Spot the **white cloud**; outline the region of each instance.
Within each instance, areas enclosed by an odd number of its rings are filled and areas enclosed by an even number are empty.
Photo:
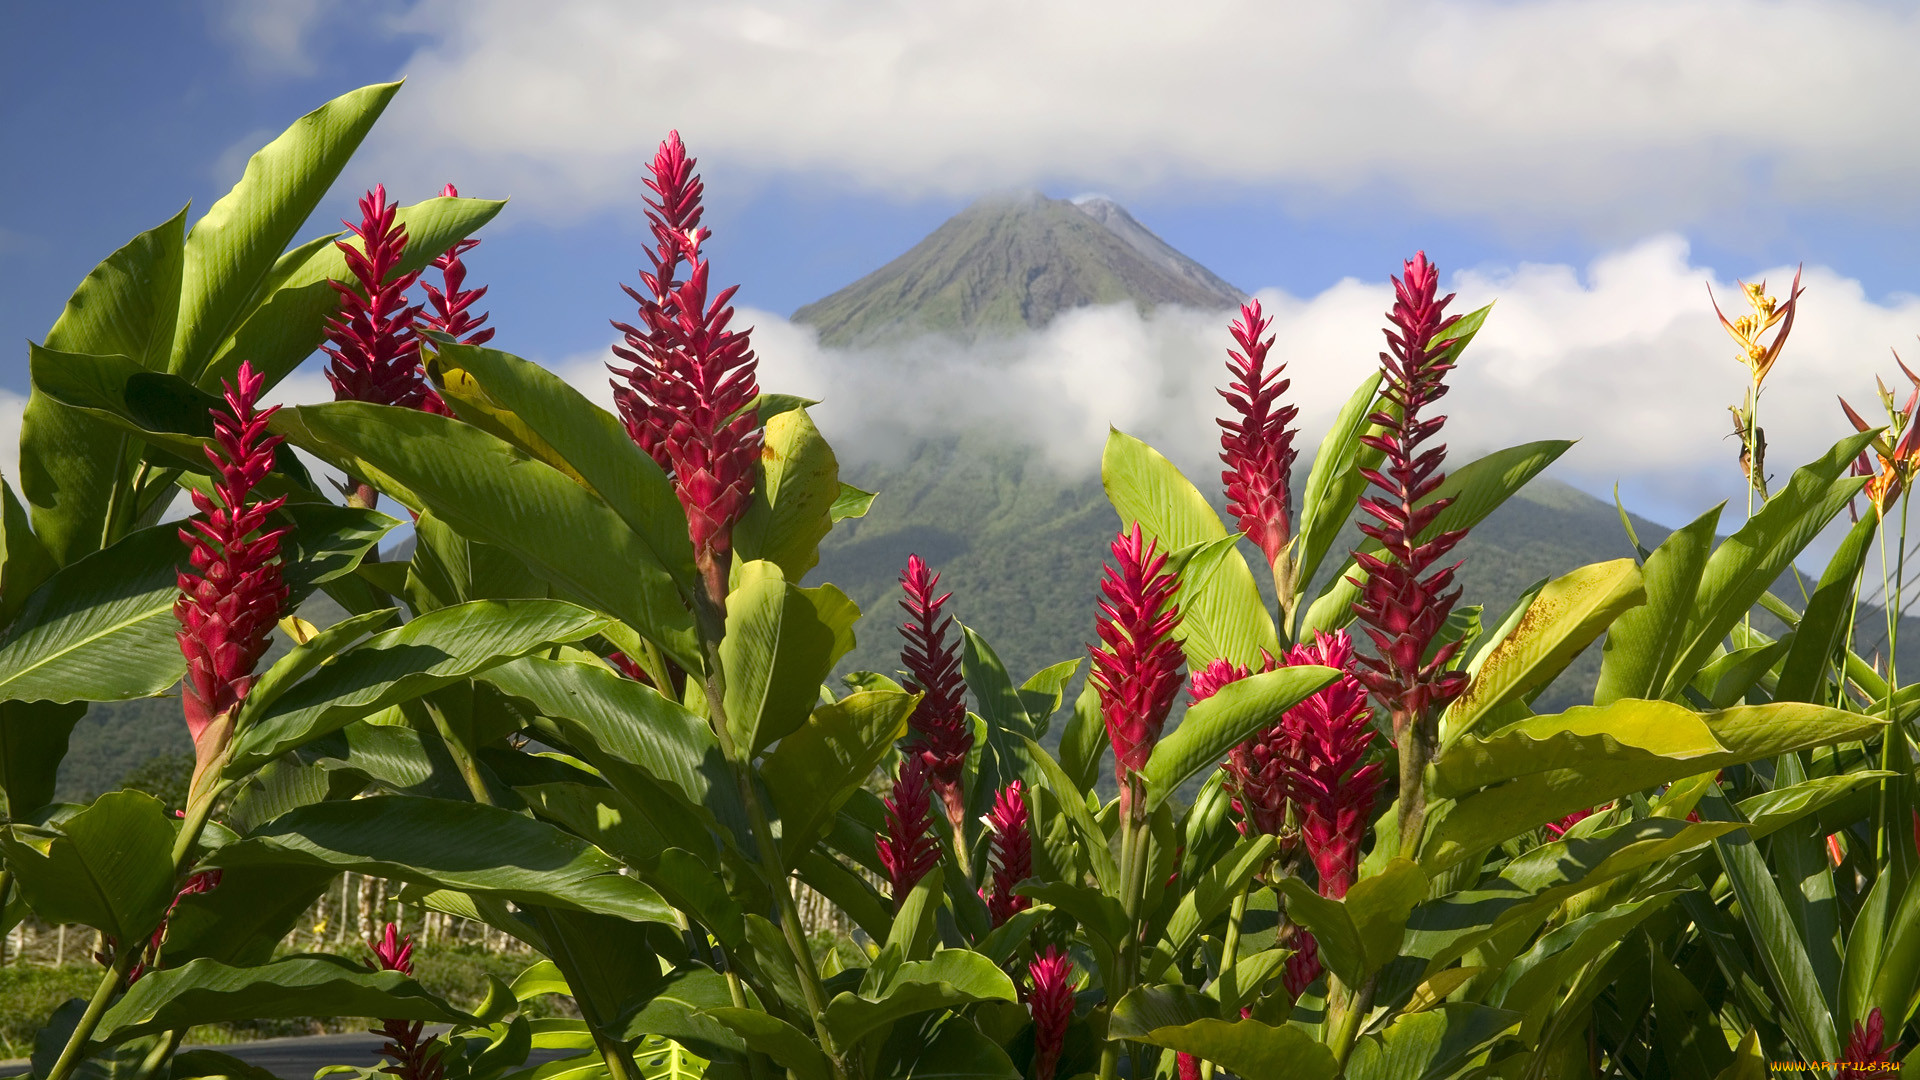
[[[313,74],[317,67],[309,48],[312,36],[326,10],[322,0],[219,0],[211,9],[215,31],[233,42],[244,65],[255,73],[304,76]]]
[[[20,436],[26,400],[24,396],[5,390],[0,390],[0,476],[4,476],[17,497],[21,497],[18,467]]]
[[[1456,313],[1498,300],[1485,328],[1467,351],[1441,407],[1453,466],[1498,447],[1541,439],[1578,438],[1551,474],[1605,498],[1618,481],[1631,507],[1667,524],[1681,524],[1717,501],[1732,501],[1722,525],[1734,526],[1745,508],[1728,406],[1741,400],[1747,375],[1709,306],[1708,283],[1724,301],[1740,302],[1736,282],[1691,262],[1685,240],[1665,234],[1605,255],[1586,267],[1539,265],[1452,275]],[[736,324],[753,324],[762,387],[822,399],[814,413],[844,458],[895,456],[921,436],[994,426],[1041,449],[1047,462],[1067,471],[1095,470],[1109,423],[1157,446],[1204,486],[1213,483],[1229,314],[1172,309],[1142,317],[1127,305],[1070,311],[1041,332],[970,346],[939,340],[853,352],[821,348],[813,331],[764,311],[742,311]],[[1834,399],[1840,393],[1869,417],[1877,414],[1873,376],[1898,377],[1889,352],[1920,330],[1920,298],[1875,302],[1853,281],[1822,267],[1808,267],[1796,328],[1760,402],[1775,486],[1850,430]],[[1276,356],[1288,363],[1289,400],[1301,407],[1299,483],[1328,422],[1356,385],[1377,366],[1390,286],[1346,280],[1310,298],[1265,289],[1257,295],[1276,318]],[[556,365],[563,375],[610,407],[603,355],[575,357]],[[1775,268],[1764,275],[1776,295],[1784,294],[1793,268]]]
[[[381,130],[386,174],[421,187],[452,169],[543,214],[635,203],[645,160],[668,127],[679,127],[695,151],[734,169],[797,170],[900,194],[960,194],[1039,181],[1095,185],[1125,194],[1197,180],[1276,187],[1310,197],[1384,193],[1428,210],[1570,219],[1621,237],[1736,210],[1752,194],[1816,205],[1880,198],[1876,213],[1911,204],[1905,180],[1920,162],[1920,99],[1907,91],[1911,57],[1920,46],[1920,11],[1866,0],[1531,0],[1388,0],[1159,3],[1154,0],[989,0],[966,4],[832,0],[780,5],[751,0],[678,4],[608,0],[423,0],[398,26],[430,38],[403,68],[412,81]]]

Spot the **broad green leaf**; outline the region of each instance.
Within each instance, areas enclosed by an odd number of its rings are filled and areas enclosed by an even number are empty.
[[[1321,897],[1295,878],[1281,878],[1280,886],[1288,901],[1289,915],[1313,931],[1326,963],[1348,986],[1356,986],[1397,956],[1413,909],[1428,895],[1428,877],[1410,859],[1393,858],[1380,873],[1364,877],[1352,885],[1344,899],[1336,900]]]
[[[369,481],[413,510],[431,510],[459,533],[512,551],[543,577],[640,631],[688,671],[701,669],[691,623],[674,580],[643,541],[613,509],[575,481],[486,432],[455,420],[409,409],[350,402],[284,409],[274,419],[273,428],[316,456]]]
[[[553,822],[599,847],[652,880],[658,880],[655,871],[660,857],[670,842],[653,823],[650,815],[617,789],[574,782],[554,781],[545,783],[519,786],[514,789],[538,818]]]
[[[631,1006],[656,992],[665,982],[661,961],[651,944],[655,937],[643,923],[605,914],[553,908],[532,913],[546,944],[545,951],[565,977],[584,1015],[605,1018],[618,1017]]]
[[[1366,946],[1342,902],[1322,897],[1298,878],[1286,876],[1275,882],[1276,891],[1285,900],[1287,918],[1313,931],[1321,963],[1347,986],[1360,986],[1367,971]]]
[[[790,584],[776,564],[760,560],[740,565],[727,605],[726,632],[718,650],[724,674],[727,721],[737,752],[744,758],[754,755],[804,724],[834,663],[852,646],[852,627],[860,612],[832,585],[803,590]]]
[[[1466,691],[1449,708],[1441,720],[1442,745],[1470,731],[1492,711],[1555,679],[1579,653],[1600,636],[1625,611],[1646,602],[1639,568],[1631,558],[1587,566],[1552,581],[1539,593],[1518,625],[1490,652],[1476,658],[1478,667]]]
[[[706,1015],[739,1035],[750,1048],[764,1053],[776,1063],[789,1071],[796,1080],[832,1080],[833,1070],[831,1062],[810,1037],[791,1025],[767,1013],[756,1010],[728,1006],[706,1010]]]
[[[1568,440],[1548,440],[1514,446],[1488,455],[1452,471],[1436,490],[1420,501],[1423,506],[1440,499],[1452,500],[1419,537],[1423,542],[1443,532],[1466,529],[1478,524],[1574,444]],[[1314,631],[1331,631],[1349,623],[1353,606],[1367,577],[1350,556],[1310,607],[1302,623],[1302,638]],[[1361,550],[1379,556],[1384,549],[1370,539]]]
[[[309,217],[399,87],[398,82],[365,87],[338,97],[303,117],[251,158],[240,181],[201,218],[186,237],[180,301],[168,370],[195,382],[222,341],[239,326],[259,296],[261,286],[297,230]]]
[[[1335,669],[1313,665],[1302,665],[1255,674],[1222,687],[1216,694],[1188,709],[1179,726],[1158,743],[1142,772],[1148,782],[1148,808],[1158,807],[1185,781],[1218,764],[1230,749],[1279,719],[1282,713],[1333,682],[1340,675]]]
[[[577,641],[597,632],[605,617],[555,599],[510,601],[478,601],[430,612],[404,625],[374,636],[279,695],[240,735],[230,755],[227,775],[239,776],[293,748],[356,720],[555,642]]]
[[[0,477],[0,628],[12,623],[27,597],[59,568],[40,540],[32,531],[27,512],[17,499],[11,485]]]
[[[67,753],[71,731],[88,708],[85,702],[67,703],[8,701],[0,703],[0,815],[19,821],[53,801],[59,765]]]
[[[116,791],[103,795],[88,808],[44,828],[16,824],[0,835],[8,866],[26,900],[43,920],[54,924],[77,923],[93,927],[122,941],[142,940],[163,917],[174,892],[173,844],[175,830],[160,802],[140,791]]]
[[[1315,455],[1301,498],[1299,523],[1294,546],[1298,590],[1308,588],[1344,523],[1352,518],[1357,499],[1367,483],[1356,467],[1363,455],[1377,458],[1378,454],[1360,441],[1373,430],[1369,418],[1374,409],[1383,373],[1377,368],[1356,388],[1332,422]]]
[[[517,1000],[524,1002],[545,995],[571,995],[571,989],[557,967],[549,960],[543,959],[536,962],[521,972],[510,985],[510,989]]]
[[[1195,1056],[1244,1077],[1285,1077],[1289,1080],[1332,1080],[1340,1072],[1332,1051],[1300,1027],[1286,1025],[1275,1027],[1250,1019],[1226,1021],[1209,1014],[1216,1008],[1211,1001],[1181,987],[1143,987],[1128,994],[1114,1009],[1108,1032],[1109,1039],[1128,1039]]]
[[[1787,655],[1772,696],[1774,700],[1818,702],[1828,669],[1843,645],[1852,623],[1857,584],[1878,524],[1878,515],[1866,515],[1852,528],[1830,560],[1793,635],[1793,644]]]
[[[1027,758],[1034,767],[1038,780],[1048,788],[1076,833],[1094,871],[1095,878],[1102,888],[1111,892],[1119,889],[1119,872],[1106,834],[1088,810],[1083,791],[1038,743],[1030,739],[1023,739]]]
[[[0,647],[0,700],[125,700],[154,694],[178,682],[186,666],[175,635],[179,628],[172,611],[179,594],[177,571],[187,560],[178,525],[166,524],[134,532],[111,547],[87,556],[49,578],[27,601]],[[322,504],[289,504],[281,512],[293,521],[292,532],[282,543],[285,578],[296,603],[318,581],[347,572],[394,522],[378,514]]]
[[[439,1022],[470,1022],[473,1018],[419,986],[412,978],[393,971],[375,971],[345,958],[312,954],[292,956],[254,967],[232,967],[207,958],[145,974],[106,1012],[94,1037],[109,1044],[144,1035],[209,1023],[291,1017],[379,1016],[385,1018]]]
[[[1228,856],[1202,869],[1183,895],[1168,923],[1165,935],[1169,947],[1165,955],[1168,959],[1181,953],[1198,932],[1229,907],[1235,898],[1266,865],[1273,855],[1277,839],[1258,833],[1243,839]],[[1153,968],[1162,965],[1149,965],[1148,978],[1157,978],[1162,972]]]
[[[965,950],[951,949],[936,953],[931,960],[903,962],[878,994],[870,995],[848,991],[835,996],[828,1005],[823,1020],[840,1044],[848,1046],[875,1029],[915,1014],[938,1009],[956,1009],[975,1002],[993,1000],[1016,1001],[1018,995],[1010,978],[985,957]]]
[[[1447,1080],[1469,1059],[1521,1023],[1520,1014],[1473,1003],[1443,1003],[1436,1009],[1401,1016],[1376,1035],[1365,1036],[1356,1043],[1345,1073],[1347,1080]]]
[[[1028,716],[1033,721],[1038,737],[1043,736],[1053,716],[1060,708],[1066,687],[1078,672],[1082,659],[1076,658],[1051,665],[1037,672],[1020,685],[1018,694]]]
[[[1660,696],[1681,644],[1713,542],[1723,503],[1673,533],[1648,557],[1642,570],[1647,600],[1644,605],[1621,614],[1612,627],[1604,645],[1601,669],[1593,700],[1596,706],[1605,706],[1624,698],[1651,698]]]
[[[1189,666],[1197,670],[1222,657],[1248,667],[1259,666],[1264,655],[1277,655],[1280,651],[1273,620],[1238,544],[1238,533],[1172,553],[1167,566],[1178,575],[1180,585],[1176,598],[1182,618],[1174,633],[1181,641]]]
[[[222,866],[306,866],[325,867],[508,900],[611,915],[633,921],[673,923],[673,912],[652,888],[621,874],[617,859],[550,825],[505,810],[479,804],[401,796],[376,796],[344,802],[325,802],[297,808],[259,827],[250,837],[217,850],[210,861]]]
[[[905,735],[909,716],[919,697],[902,693],[862,692],[816,708],[803,726],[785,736],[760,766],[760,775],[781,824],[782,871],[794,869],[805,853],[812,849],[854,788],[861,786],[898,739]]]
[[[789,581],[799,582],[818,562],[818,544],[832,528],[832,511],[841,493],[836,457],[804,408],[782,412],[766,421],[760,469],[749,506],[733,533],[735,546],[742,560],[764,559],[779,565]]]
[[[336,878],[330,870],[309,868],[248,868],[225,871],[215,887],[208,891],[179,897],[168,915],[162,958],[164,967],[172,968],[202,958],[243,967],[267,963],[287,935],[296,929],[313,904]]]
[[[899,1030],[883,1045],[876,1075],[891,1080],[1020,1080],[1022,1074],[1013,1064],[1000,1044],[963,1018],[954,1016],[940,1023],[930,1038]]]
[[[106,520],[116,490],[123,492],[139,450],[111,427],[48,398],[36,388],[30,396],[21,423],[19,464],[21,493],[30,507],[33,528],[54,561],[63,566],[114,541],[123,525]],[[64,352],[122,355],[149,369],[164,369],[172,344],[180,296],[186,209],[165,223],[141,234],[106,259],[78,286],[44,342],[46,348]]]
[[[323,338],[326,319],[338,312],[339,296],[329,281],[350,279],[345,256],[334,244],[344,233],[319,236],[278,257],[239,328],[219,344],[196,384],[216,391],[224,380],[233,379],[242,360],[251,361],[254,370],[262,373],[271,387],[313,353]],[[494,218],[505,205],[504,201],[439,197],[396,209],[395,222],[406,231],[407,247],[394,273],[408,273],[422,269],[441,254]]]
[[[1157,541],[1163,554],[1231,536],[1204,497],[1169,460],[1142,441],[1111,429],[1101,461],[1103,485],[1125,528],[1137,522],[1147,537]]]
[[[970,785],[967,813],[970,843],[978,839],[976,824],[990,809],[994,793],[1017,779],[1024,779],[1030,770],[1022,740],[1039,737],[1038,728],[1006,668],[991,645],[971,628],[959,623],[964,638],[960,669],[979,708],[985,740],[977,755],[978,771]]]
[[[685,517],[668,478],[653,459],[630,439],[622,422],[550,371],[511,354],[475,346],[444,343],[428,365],[462,415],[589,487],[622,519],[683,591],[698,589]]]
[[[298,682],[395,617],[398,609],[385,608],[359,615],[352,615],[324,629],[306,641],[298,643],[283,657],[258,676],[249,689],[238,718],[238,726],[243,729]]]
[[[702,1013],[710,1009],[734,1007],[726,976],[709,968],[688,966],[676,969],[668,975],[664,984],[647,1000],[616,1020],[612,1026],[625,1039],[634,1040],[651,1036],[663,1037],[704,1049],[745,1050],[746,1043],[730,1029]]]
[[[1093,790],[1100,770],[1102,756],[1109,745],[1102,712],[1099,705],[1097,686],[1089,678],[1076,700],[1072,714],[1062,733],[1060,745],[1060,767],[1072,785],[1066,791],[1076,791],[1082,795]]]
[[[897,955],[903,960],[920,960],[931,952],[937,915],[944,892],[944,869],[936,865],[913,886],[905,898],[895,897],[897,908],[886,947],[897,950]]]
[[[1884,935],[1885,951],[1878,962],[1867,1012],[1875,1007],[1880,1008],[1884,1017],[1911,1015],[1920,985],[1920,883],[1920,877],[1908,884],[1901,902],[1889,921]]]
[[[1701,716],[1669,703],[1667,707],[1621,708],[1576,707],[1560,714],[1533,717],[1486,738],[1468,736],[1444,751],[1434,765],[1433,793],[1445,797],[1458,797],[1515,777],[1557,769],[1580,769],[1595,763],[1655,759],[1686,761],[1725,752]]]
[[[877,494],[865,491],[842,482],[837,496],[830,510],[830,516],[833,522],[866,516]]]
[[[1545,1023],[1554,1017],[1556,1010],[1572,1007],[1577,999],[1561,995],[1560,987],[1593,975],[1593,961],[1608,954],[1639,925],[1658,912],[1679,895],[1677,890],[1609,906],[1573,919],[1547,932],[1528,950],[1506,967],[1500,979],[1486,996],[1490,1003],[1524,1014],[1521,1039],[1534,1042]]]
[[[1675,695],[1704,663],[1734,625],[1740,622],[1790,563],[1865,484],[1865,477],[1844,477],[1849,467],[1872,433],[1859,433],[1840,440],[1821,458],[1795,471],[1788,485],[1714,551],[1703,569],[1693,607],[1661,697]]]
[[[1798,703],[1778,703],[1759,706],[1743,706],[1697,715],[1724,750],[1682,759],[1639,757],[1593,761],[1577,769],[1559,768],[1530,773],[1463,799],[1445,814],[1423,845],[1420,863],[1433,875],[1459,860],[1550,821],[1624,795],[1690,776],[1798,750],[1862,739],[1879,730],[1880,720],[1856,713]],[[1586,721],[1598,729],[1610,726],[1652,728],[1661,716],[1681,725],[1693,713],[1673,703],[1622,698]]]
[[[415,523],[416,548],[404,571],[406,578],[400,590],[415,614],[474,600],[540,598],[549,596],[552,588],[530,570],[522,559],[500,547],[468,539],[429,511],[421,514]]]

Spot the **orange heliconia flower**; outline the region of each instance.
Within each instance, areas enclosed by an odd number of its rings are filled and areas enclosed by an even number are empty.
[[[1710,297],[1722,324],[1741,350],[1739,359],[1749,367],[1753,384],[1758,388],[1778,359],[1791,330],[1799,297],[1803,291],[1800,285],[1801,272],[1798,268],[1788,298],[1783,305],[1766,292],[1766,282],[1740,284],[1752,312],[1730,321],[1719,308],[1709,286]],[[1777,327],[1777,331],[1769,342],[1763,336]]]

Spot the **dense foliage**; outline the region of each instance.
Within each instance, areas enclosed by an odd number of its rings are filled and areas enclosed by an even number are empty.
[[[826,536],[876,498],[846,484],[803,399],[760,389],[751,339],[712,274],[696,162],[673,134],[654,159],[646,201],[653,240],[624,314],[613,414],[540,367],[489,346],[463,260],[500,204],[452,194],[397,208],[376,188],[347,233],[293,240],[398,86],[386,84],[330,101],[255,156],[238,186],[189,230],[184,211],[103,261],[33,354],[19,493],[1,490],[0,929],[25,916],[94,928],[104,941],[93,991],[49,1016],[31,1067],[39,1078],[239,1075],[238,1062],[178,1047],[196,1025],[293,1017],[379,1017],[389,1073],[417,1080],[685,1077],[916,1078],[1765,1076],[1769,1059],[1882,1064],[1912,1044],[1920,974],[1912,688],[1852,652],[1862,571],[1920,467],[1910,422],[1920,395],[1769,486],[1758,400],[1801,302],[1747,290],[1754,314],[1728,322],[1751,376],[1739,422],[1752,514],[1723,540],[1716,507],[1657,546],[1536,583],[1499,617],[1463,598],[1451,556],[1460,540],[1569,447],[1557,439],[1449,461],[1441,399],[1489,311],[1455,312],[1423,253],[1401,267],[1380,371],[1356,389],[1317,450],[1297,445],[1286,377],[1257,304],[1232,325],[1221,455],[1228,518],[1160,453],[1115,431],[1101,461],[1105,491],[1121,522],[1084,624],[1097,644],[1021,679],[948,610],[935,559],[900,569],[902,618],[869,618],[833,583],[807,584]],[[544,957],[478,997],[435,992],[413,977],[411,943],[394,930],[348,955],[283,951],[297,920],[343,873],[383,878],[404,902],[490,925]],[[52,781],[86,703],[147,699],[178,686],[195,756],[177,814],[136,789],[59,804]],[[1799,604],[1769,592],[1799,552],[1864,493],[1868,507]],[[322,347],[338,401],[269,409],[268,388]],[[857,637],[900,641],[900,671],[829,679]],[[1548,687],[1597,646],[1592,704],[1536,714]],[[800,916],[800,885],[845,913],[852,937],[817,948]],[[373,557],[398,520],[380,506],[406,511],[418,542],[405,563]],[[291,615],[317,589],[346,612],[327,627]],[[530,1003],[557,993],[577,1003],[579,1018],[536,1017]],[[343,475],[334,499],[293,449]],[[184,524],[159,521],[184,489],[194,511]],[[265,634],[275,622],[296,645],[271,660]],[[563,1062],[528,1068],[532,1048],[574,1050]],[[429,265],[441,276],[420,304],[409,293]]]

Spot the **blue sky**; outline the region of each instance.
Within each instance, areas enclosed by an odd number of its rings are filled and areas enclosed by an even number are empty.
[[[364,186],[381,179],[411,202],[453,179],[466,194],[513,198],[470,261],[509,350],[590,375],[640,257],[640,166],[665,129],[679,126],[707,173],[715,267],[767,327],[768,370],[831,387],[849,378],[779,317],[883,264],[981,193],[1012,187],[1111,194],[1174,245],[1282,310],[1282,336],[1302,346],[1298,382],[1339,374],[1314,400],[1344,396],[1349,366],[1369,362],[1386,275],[1416,248],[1426,248],[1474,302],[1501,295],[1508,328],[1448,403],[1503,442],[1602,417],[1563,476],[1598,493],[1614,480],[1666,521],[1739,489],[1725,477],[1724,404],[1737,398],[1740,374],[1715,334],[1703,286],[1806,262],[1813,283],[1800,376],[1791,349],[1773,396],[1777,473],[1841,434],[1829,393],[1869,400],[1874,372],[1894,373],[1886,349],[1912,341],[1920,188],[1909,181],[1920,144],[1905,72],[1920,32],[1907,8],[1833,0],[1568,3],[1196,4],[1172,22],[1163,4],[909,4],[816,0],[774,8],[727,0],[700,5],[603,4],[202,2],[7,6],[0,18],[0,128],[10,165],[0,180],[0,334],[17,343],[0,362],[0,391],[26,392],[24,340],[42,336],[73,284],[118,244],[191,200],[199,213],[235,180],[247,154],[303,112],[341,91],[406,74],[410,83],[308,231],[329,230]],[[1211,354],[1211,322],[1134,324],[1115,315],[1036,338],[1021,362],[1132,348],[1148,373],[1193,369]],[[1078,398],[1090,431],[1126,415],[1151,428],[1175,412],[1199,433],[1166,437],[1204,457],[1207,378],[1198,372],[1195,392],[1165,408]],[[1681,414],[1640,404],[1685,384],[1699,407]],[[1508,436],[1510,415],[1533,407],[1544,430]],[[1345,359],[1316,366],[1313,341],[1335,342]]]

